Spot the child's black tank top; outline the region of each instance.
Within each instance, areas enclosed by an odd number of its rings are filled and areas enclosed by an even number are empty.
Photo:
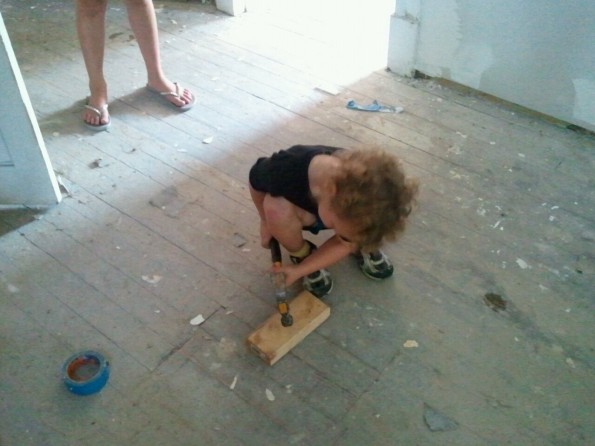
[[[313,157],[322,154],[329,154],[342,149],[334,147],[319,145],[310,146],[302,145],[297,145],[275,153],[270,157],[259,158],[250,171],[249,180],[252,187],[256,190],[267,193],[273,196],[281,196],[297,206],[313,214],[318,215],[316,202],[312,197],[309,186],[308,171],[309,165]]]

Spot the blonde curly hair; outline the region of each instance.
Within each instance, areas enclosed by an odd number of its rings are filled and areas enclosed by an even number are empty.
[[[333,210],[339,217],[348,221],[354,226],[356,234],[354,242],[362,249],[369,251],[377,250],[384,240],[393,241],[404,231],[406,220],[412,210],[418,190],[418,182],[405,176],[400,159],[378,148],[368,149],[346,150],[338,151],[332,154],[341,160],[340,165],[333,174],[335,193],[330,203]]]

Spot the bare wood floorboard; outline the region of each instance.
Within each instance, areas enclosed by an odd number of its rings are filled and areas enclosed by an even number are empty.
[[[110,91],[111,129],[97,134],[85,130],[80,118],[88,83],[75,31],[73,2],[1,0],[0,7],[56,174],[64,184],[62,203],[48,210],[0,211],[0,445],[274,445],[582,445],[595,443],[594,407],[595,139],[591,133],[569,130],[564,124],[468,89],[431,79],[405,79],[371,63],[371,54],[355,54],[350,44],[358,37],[348,30],[363,17],[348,11],[342,24],[318,2],[272,2],[292,5],[291,13],[262,8],[234,18],[217,11],[209,2],[167,0],[156,4],[164,69],[169,77],[197,93],[196,107],[180,114],[145,89],[145,70],[121,1],[111,0],[108,12],[105,69]],[[326,299],[332,316],[272,368],[244,347],[245,337],[275,310],[268,252],[260,247],[258,217],[247,188],[248,171],[257,158],[298,143],[347,147],[380,146],[401,157],[407,172],[421,181],[418,206],[402,239],[384,248],[395,264],[395,277],[382,282],[367,281],[351,258],[331,267],[336,288]],[[69,393],[61,381],[61,365],[73,352],[88,349],[102,351],[110,360],[111,378],[99,394],[82,398]],[[404,107],[404,113],[364,113],[345,108],[349,98],[365,104],[374,100]],[[423,418],[428,405],[457,423],[454,430],[432,433]],[[485,301],[490,292],[504,299],[507,308],[495,311]],[[189,322],[200,313],[206,320],[197,327]],[[328,235],[312,237],[319,244]]]

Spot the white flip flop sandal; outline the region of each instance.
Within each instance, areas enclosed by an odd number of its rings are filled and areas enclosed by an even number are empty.
[[[85,109],[90,110],[98,116],[100,120],[107,113],[108,109],[108,104],[104,105],[99,109],[88,104],[84,105]],[[90,124],[83,120],[83,122],[88,129],[95,131],[103,131],[107,129],[111,124],[111,119],[108,115],[108,122],[104,124],[98,124],[96,125]]]
[[[196,99],[195,95],[192,93],[192,101],[182,106],[178,106],[168,100],[166,96],[172,96],[176,98],[181,98],[180,92],[183,90],[177,82],[174,82],[175,87],[175,91],[168,91],[162,92],[148,85],[146,87],[149,91],[153,93],[158,95],[171,106],[178,110],[182,111],[186,111],[190,109],[194,106]]]

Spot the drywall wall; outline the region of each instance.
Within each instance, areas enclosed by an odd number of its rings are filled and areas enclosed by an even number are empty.
[[[595,0],[575,0],[571,2],[560,2],[552,0],[485,0],[480,2],[471,0],[396,0],[395,13],[391,21],[391,36],[389,44],[388,66],[395,72],[409,76],[415,69],[430,76],[448,79],[557,118],[595,131]]]

